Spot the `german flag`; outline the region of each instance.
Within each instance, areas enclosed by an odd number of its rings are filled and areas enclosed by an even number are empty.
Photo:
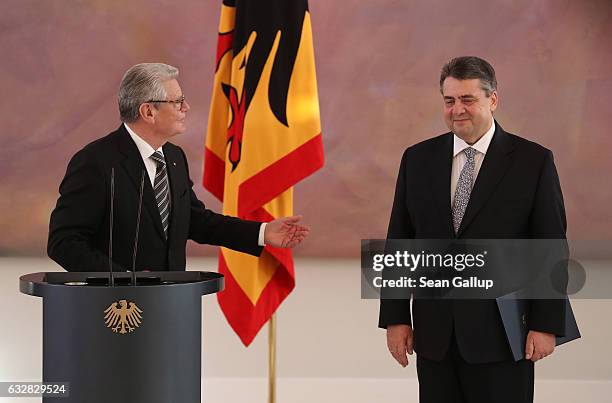
[[[293,186],[323,166],[323,151],[310,17],[307,0],[223,0],[220,20],[214,84],[206,141],[204,161],[204,187],[223,202],[223,213],[245,219],[267,221],[293,214]],[[218,295],[219,303],[229,323],[245,345],[249,344],[295,286],[295,277],[291,250],[266,246],[260,258],[222,248],[219,254],[219,272],[225,276],[226,289]]]

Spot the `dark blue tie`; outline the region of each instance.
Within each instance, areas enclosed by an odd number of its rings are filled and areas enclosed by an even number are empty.
[[[165,236],[167,239],[168,233],[168,229],[170,210],[170,190],[166,164],[164,157],[158,150],[151,157],[156,163],[157,167],[154,182],[154,192],[157,205],[159,210],[161,221]]]

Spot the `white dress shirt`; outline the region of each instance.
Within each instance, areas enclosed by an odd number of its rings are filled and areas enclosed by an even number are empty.
[[[451,190],[450,188],[451,208],[454,201],[454,197],[460,174],[467,160],[466,154],[462,152],[467,148],[472,147],[477,151],[475,155],[475,165],[473,183],[475,183],[484,158],[489,146],[495,131],[495,124],[493,120],[491,127],[475,144],[470,145],[456,135],[454,135],[454,145],[451,178]]]
[[[150,157],[157,151],[163,155],[163,150],[161,146],[156,150],[148,143],[139,136],[125,123],[123,124],[136,145],[140,153],[152,186],[153,188],[156,173],[157,165],[155,161]],[[262,223],[260,227],[258,239],[258,246],[265,246],[265,228],[268,223]],[[168,176],[168,182],[170,182],[170,178]]]
[[[140,153],[149,177],[152,186],[154,186],[154,182],[156,173],[157,166],[155,161],[150,157],[157,151],[163,155],[162,147],[160,147],[156,150],[148,143],[135,133],[128,125],[124,123],[126,129],[135,143]]]

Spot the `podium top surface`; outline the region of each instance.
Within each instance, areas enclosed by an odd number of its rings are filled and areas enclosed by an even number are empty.
[[[105,272],[42,272],[26,274],[20,277],[20,291],[25,294],[44,297],[48,291],[63,288],[94,289],[107,288],[126,289],[145,288],[149,289],[162,288],[188,288],[192,291],[197,291],[203,295],[210,294],[223,290],[224,286],[224,276],[215,272],[191,271],[152,271],[150,272],[136,272],[136,286],[132,281],[132,273],[124,272],[113,273],[114,281],[114,286],[110,286],[110,274]]]

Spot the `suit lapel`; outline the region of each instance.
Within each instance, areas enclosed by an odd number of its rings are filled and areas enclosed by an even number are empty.
[[[495,122],[496,127],[494,135],[487,151],[471,193],[469,201],[457,235],[459,238],[473,220],[489,198],[507,171],[512,161],[511,153],[514,148],[509,137],[503,130],[499,124]]]
[[[430,167],[429,171],[431,176],[432,191],[441,213],[446,223],[449,234],[453,234],[451,205],[450,196],[450,187],[453,153],[453,136],[450,132],[441,139],[441,146],[436,149],[429,161]]]
[[[117,140],[119,151],[126,157],[122,162],[123,166],[134,185],[139,195],[142,176],[144,172],[143,206],[143,210],[147,210],[151,217],[153,223],[162,239],[165,238],[158,209],[151,184],[141,155],[136,145],[123,125],[119,127]]]

